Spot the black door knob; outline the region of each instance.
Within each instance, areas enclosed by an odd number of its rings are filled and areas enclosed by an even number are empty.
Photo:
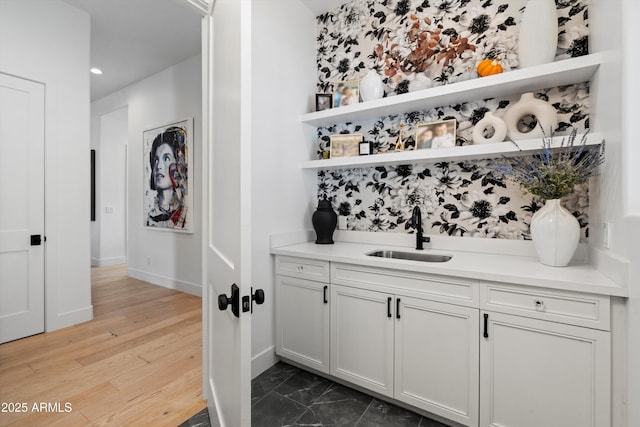
[[[239,305],[240,301],[239,290],[238,285],[234,284],[231,287],[231,297],[224,294],[219,295],[218,300],[218,304],[219,310],[224,311],[231,305],[232,313],[237,317],[239,317],[240,306]]]
[[[259,305],[264,303],[265,299],[264,292],[262,289],[257,289],[253,295],[252,296],[252,300],[256,302],[255,303]]]

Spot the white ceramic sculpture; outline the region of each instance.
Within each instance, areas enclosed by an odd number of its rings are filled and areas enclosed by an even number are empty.
[[[520,25],[518,49],[519,63],[519,68],[524,68],[551,62],[555,59],[558,37],[558,20],[555,0],[529,0],[524,11]]]
[[[366,76],[360,80],[360,94],[363,101],[368,101],[382,98],[384,95],[384,85],[381,78],[375,70],[370,70]]]
[[[497,143],[505,141],[507,134],[507,126],[502,118],[495,116],[491,112],[487,112],[481,120],[475,125],[472,134],[473,143],[478,144]],[[493,128],[493,135],[488,138],[484,136],[485,131],[491,128]]]
[[[546,204],[538,211],[532,217],[530,229],[533,242],[541,263],[550,266],[566,266],[571,260],[577,247],[580,235],[580,227],[576,218],[568,211],[560,205],[560,199],[546,200]]]
[[[524,93],[518,102],[507,109],[503,116],[503,119],[507,127],[507,134],[512,140],[516,140],[540,138],[546,135],[550,135],[557,128],[558,122],[557,112],[554,107],[542,100],[535,98],[533,93]],[[532,116],[538,121],[534,128],[527,131],[521,131],[518,126],[518,123],[527,116]]]

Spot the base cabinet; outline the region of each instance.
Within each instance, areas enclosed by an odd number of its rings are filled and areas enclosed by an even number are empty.
[[[276,353],[291,360],[328,374],[329,368],[329,285],[325,283],[278,275],[276,279]]]
[[[481,312],[485,323],[481,347],[480,427],[530,427],[551,426],[574,427],[601,427],[610,426],[610,332],[493,312]]]
[[[331,374],[371,390],[465,425],[477,426],[478,408],[478,353],[478,310],[409,297],[337,285],[333,285],[331,301]]]

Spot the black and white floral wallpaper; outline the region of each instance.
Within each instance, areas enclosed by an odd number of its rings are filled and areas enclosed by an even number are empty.
[[[517,46],[519,23],[527,0],[355,0],[317,17],[317,59],[319,92],[330,91],[334,81],[359,80],[373,67],[384,79],[386,97],[412,91],[414,81],[428,77],[437,86],[477,77],[474,66],[483,58],[500,56],[505,72],[518,67]],[[324,171],[318,172],[318,197],[331,199],[336,210],[347,218],[348,229],[381,232],[408,232],[412,207],[421,206],[426,233],[443,235],[519,239],[528,239],[530,217],[543,205],[541,201],[524,194],[518,186],[496,173],[491,160],[458,163],[446,162],[442,163]],[[365,140],[372,143],[374,154],[393,150],[401,127],[405,144],[410,150],[414,144],[415,124],[454,118],[457,122],[456,145],[472,144],[472,128],[489,111],[500,117],[520,96],[510,98],[471,100],[464,103],[355,123],[342,123],[318,129],[318,159],[328,147],[330,135],[336,133],[362,133]],[[585,83],[536,91],[535,96],[554,106],[559,117],[558,134],[567,133],[573,128],[584,130],[589,128],[589,86]],[[556,0],[559,26],[559,40],[556,60],[588,54],[588,20],[586,0]],[[581,223],[583,238],[588,234],[588,187],[583,185],[563,203]]]

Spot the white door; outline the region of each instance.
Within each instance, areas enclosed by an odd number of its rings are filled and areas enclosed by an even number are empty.
[[[44,140],[44,85],[0,73],[0,344],[5,342],[44,332]]]
[[[336,285],[331,285],[331,320],[330,347],[331,359],[330,366],[331,374],[335,376],[389,397],[393,397],[393,356],[395,299],[389,294]]]
[[[481,346],[480,427],[532,427],[551,426],[574,427],[606,427],[610,425],[610,332],[491,312],[481,312],[486,316]]]
[[[478,426],[479,352],[479,315],[477,309],[401,296],[397,296],[397,308],[395,330],[395,379],[394,394],[397,399],[468,426]]]
[[[204,276],[203,283],[204,349],[203,370],[205,391],[211,418],[216,419],[224,427],[248,427],[251,423],[251,288],[250,279],[251,275],[250,148],[250,65],[246,59],[249,54],[250,0],[218,0],[203,23],[204,77],[204,169],[206,180],[204,191]],[[232,286],[236,286],[240,305],[233,314],[231,303],[224,312],[219,309],[219,300],[232,299]]]

